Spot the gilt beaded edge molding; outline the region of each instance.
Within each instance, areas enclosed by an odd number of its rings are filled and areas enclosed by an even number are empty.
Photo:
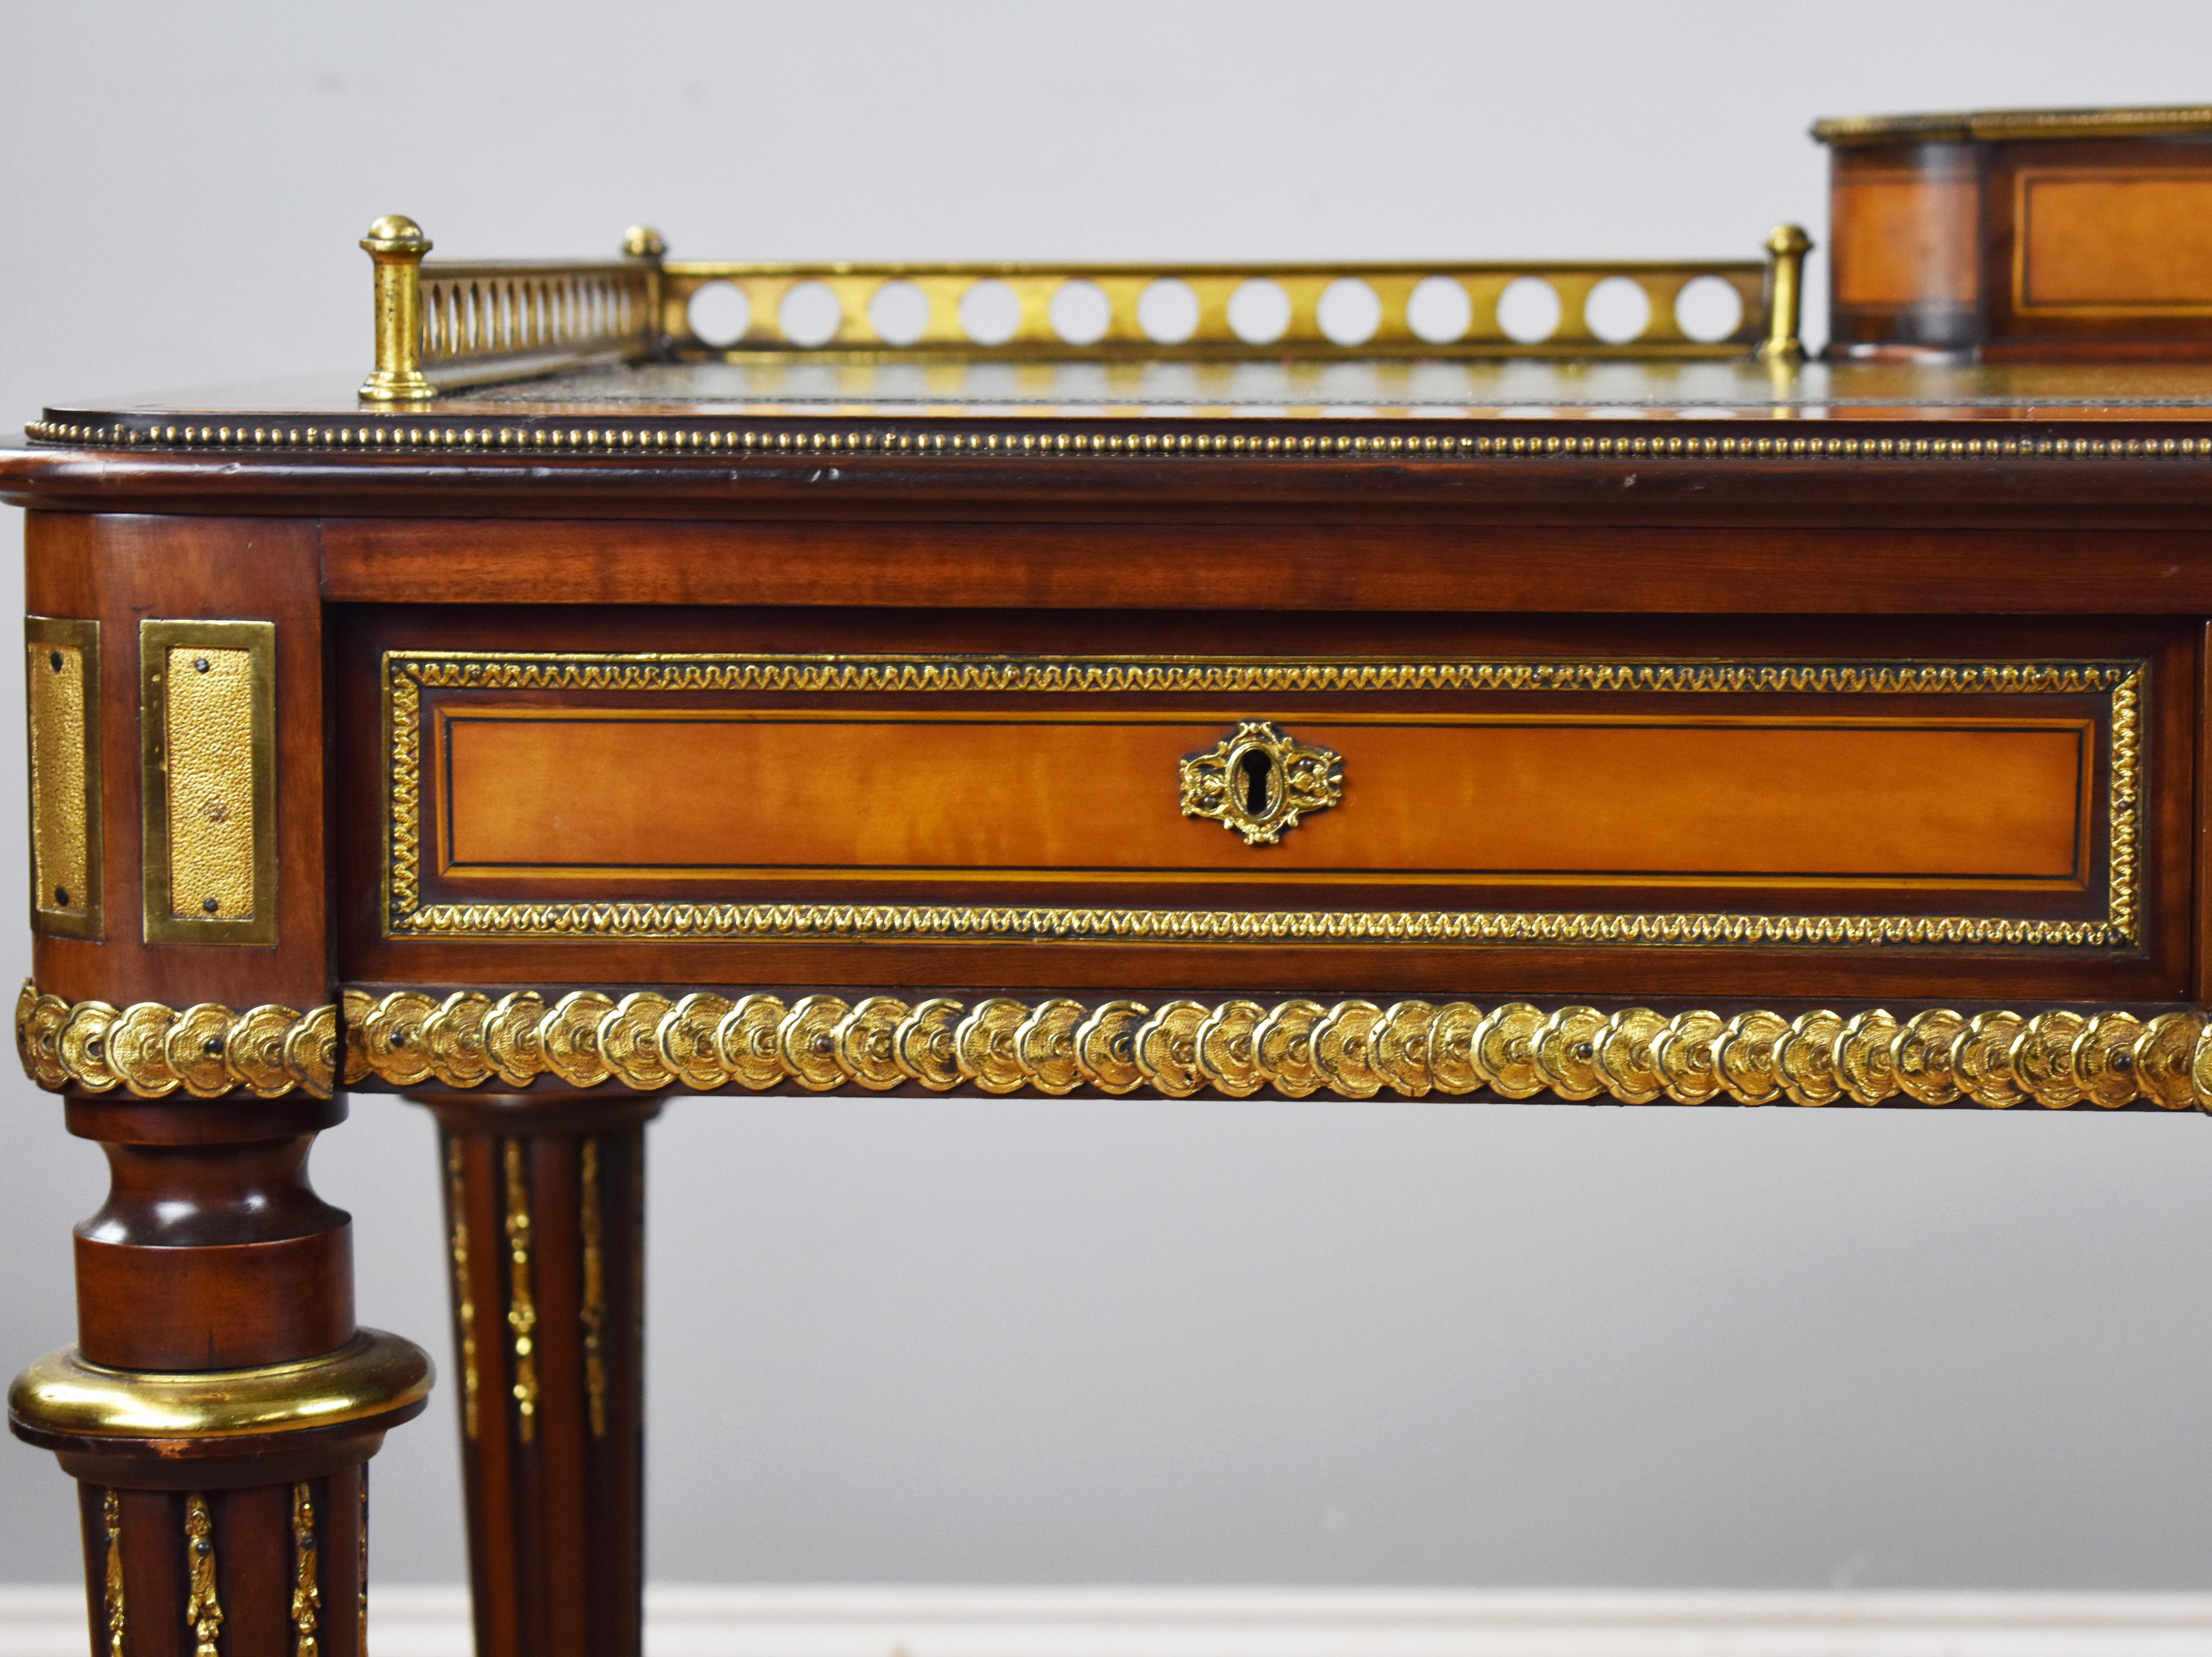
[[[1297,459],[1351,457],[1454,459],[1569,458],[1977,461],[1996,458],[2128,460],[2212,458],[2212,437],[1902,438],[1820,435],[1488,435],[1417,434],[1065,431],[931,432],[882,428],[803,430],[552,423],[500,427],[383,419],[342,426],[105,425],[40,421],[25,428],[32,442],[58,446],[191,450],[234,449],[368,453],[465,452],[538,457],[552,453],[651,453],[707,458],[890,454],[902,458]]]
[[[382,658],[387,815],[383,929],[389,938],[717,941],[794,938],[1409,944],[1531,944],[1693,946],[1836,945],[2130,947],[2140,942],[2141,714],[2149,666],[2142,660],[2108,662],[1323,660],[1157,657],[1002,658],[392,651]],[[1979,916],[1770,914],[1752,913],[1214,910],[893,904],[581,901],[424,904],[422,898],[423,733],[421,700],[424,689],[726,692],[1284,693],[1334,691],[1585,691],[1692,693],[2109,695],[2106,914],[2099,920],[2058,920]]]
[[[1463,1001],[1225,1001],[982,998],[971,1005],[956,999],[748,994],[515,991],[504,994],[343,992],[345,1084],[376,1079],[395,1088],[528,1087],[542,1077],[584,1089],[611,1082],[632,1091],[839,1089],[1067,1093],[1251,1096],[1268,1086],[1283,1096],[1471,1094],[1634,1103],[1884,1103],[2124,1107],[2139,1102],[2171,1110],[2212,1108],[2212,1029],[2200,1011],[2167,1011],[2144,1019],[2122,1010],[1893,1013],[1887,1011],[1715,1013],[1506,1003],[1485,1009]]]
[[[496,998],[478,991],[346,991],[339,1004],[295,1017],[323,1064],[303,1064],[287,1083],[318,1096],[374,1080],[395,1089],[530,1087],[542,1077],[583,1089],[611,1083],[631,1091],[976,1089],[980,1092],[1250,1096],[1266,1087],[1285,1097],[1465,1095],[1620,1102],[1972,1105],[2212,1109],[2212,1028],[2201,1010],[2161,1011],[2146,1019],[2121,1010],[1854,1011],[1711,1011],[1423,1001],[1167,1001],[925,998],[746,994],[514,991]],[[26,984],[16,1019],[17,1043],[27,1072],[50,1090],[70,1085],[158,1097],[188,1082],[161,1053],[183,1034],[190,1092],[208,1098],[242,1087],[274,1097],[271,1072],[252,1059],[221,1080],[228,1044],[185,1021],[228,1009],[136,1007],[172,1035],[112,1062],[81,1037],[117,1023],[116,1010],[99,1002],[70,1005]]]
[[[296,1090],[327,1099],[333,1091],[338,1054],[337,1008],[326,1005],[305,1012],[272,1003],[238,1012],[219,1004],[198,1004],[180,1010],[147,1001],[120,1009],[101,1000],[70,1003],[26,980],[15,1011],[15,1027],[18,1053],[28,1077],[49,1091],[71,1086],[98,1093],[122,1087],[138,1097],[158,1098],[181,1090],[194,1098],[216,1098],[240,1089],[270,1100]]]

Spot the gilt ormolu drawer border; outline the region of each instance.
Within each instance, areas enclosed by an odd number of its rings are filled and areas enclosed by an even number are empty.
[[[382,695],[387,798],[384,935],[391,938],[729,941],[788,938],[827,939],[1370,944],[1462,944],[2135,947],[2142,938],[2137,872],[2142,803],[2141,708],[2150,669],[2146,660],[2082,661],[1334,659],[1144,656],[1061,657],[413,651],[384,652]],[[423,727],[420,701],[424,689],[690,693],[1223,693],[1530,691],[1895,695],[2108,695],[2111,737],[2106,916],[2094,921],[1987,916],[1780,914],[1713,912],[1548,912],[1264,910],[660,901],[424,903],[422,899]]]

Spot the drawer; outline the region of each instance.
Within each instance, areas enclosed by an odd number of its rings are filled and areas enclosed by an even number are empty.
[[[2152,766],[2161,641],[2150,634],[2075,635],[2103,647],[2062,658],[1981,629],[1939,652],[1877,654],[1862,633],[1825,632],[1826,649],[1753,652],[1750,634],[1703,628],[1678,652],[1627,650],[1604,638],[1553,650],[1443,649],[1433,627],[1399,650],[774,649],[745,640],[704,649],[697,630],[596,647],[572,617],[565,639],[532,649],[450,626],[376,641],[361,659],[374,689],[386,824],[375,855],[381,941],[725,944],[872,943],[1340,950],[1869,950],[2089,962],[2149,952],[2154,804],[2173,789]],[[1158,634],[1124,620],[1103,642],[1134,645]],[[1213,631],[1266,640],[1279,628],[1258,620]]]

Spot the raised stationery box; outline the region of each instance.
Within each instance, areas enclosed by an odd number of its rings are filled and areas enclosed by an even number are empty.
[[[1832,148],[1831,355],[1847,355],[1933,350],[1994,357],[2212,353],[2212,107],[2091,111],[2020,111],[1822,120],[1813,133]]]

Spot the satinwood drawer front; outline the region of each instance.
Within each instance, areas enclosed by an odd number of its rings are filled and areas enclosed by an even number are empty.
[[[1704,629],[1675,652],[1596,647],[1441,649],[1433,628],[1398,651],[899,648],[702,648],[700,628],[595,647],[573,616],[557,644],[529,649],[446,625],[386,635],[363,653],[380,720],[380,937],[392,942],[933,942],[1448,949],[1871,950],[2141,960],[2158,779],[2151,764],[2160,639],[2100,631],[2069,656],[1983,628],[1909,655],[1879,652],[1867,630],[1826,634],[1828,650],[1759,648],[1772,628]],[[1133,645],[1163,632],[1124,623],[1105,642]]]
[[[489,698],[437,709],[425,751],[436,773],[437,875],[448,883],[541,880],[588,889],[612,878],[734,888],[744,881],[799,879],[836,893],[886,881],[984,883],[1018,893],[1101,879],[1328,889],[1364,883],[1545,883],[1604,880],[2079,891],[2093,853],[2095,724],[2090,718],[1910,721],[1843,716],[1720,719],[1682,716],[1330,713],[1282,723],[1204,713],[814,711],[507,707]],[[1281,749],[1336,774],[1299,814]],[[1629,786],[1601,799],[1560,788],[1566,776],[1610,776]],[[1199,809],[1179,813],[1184,768],[1198,774]],[[1792,802],[1826,800],[1814,822]]]

